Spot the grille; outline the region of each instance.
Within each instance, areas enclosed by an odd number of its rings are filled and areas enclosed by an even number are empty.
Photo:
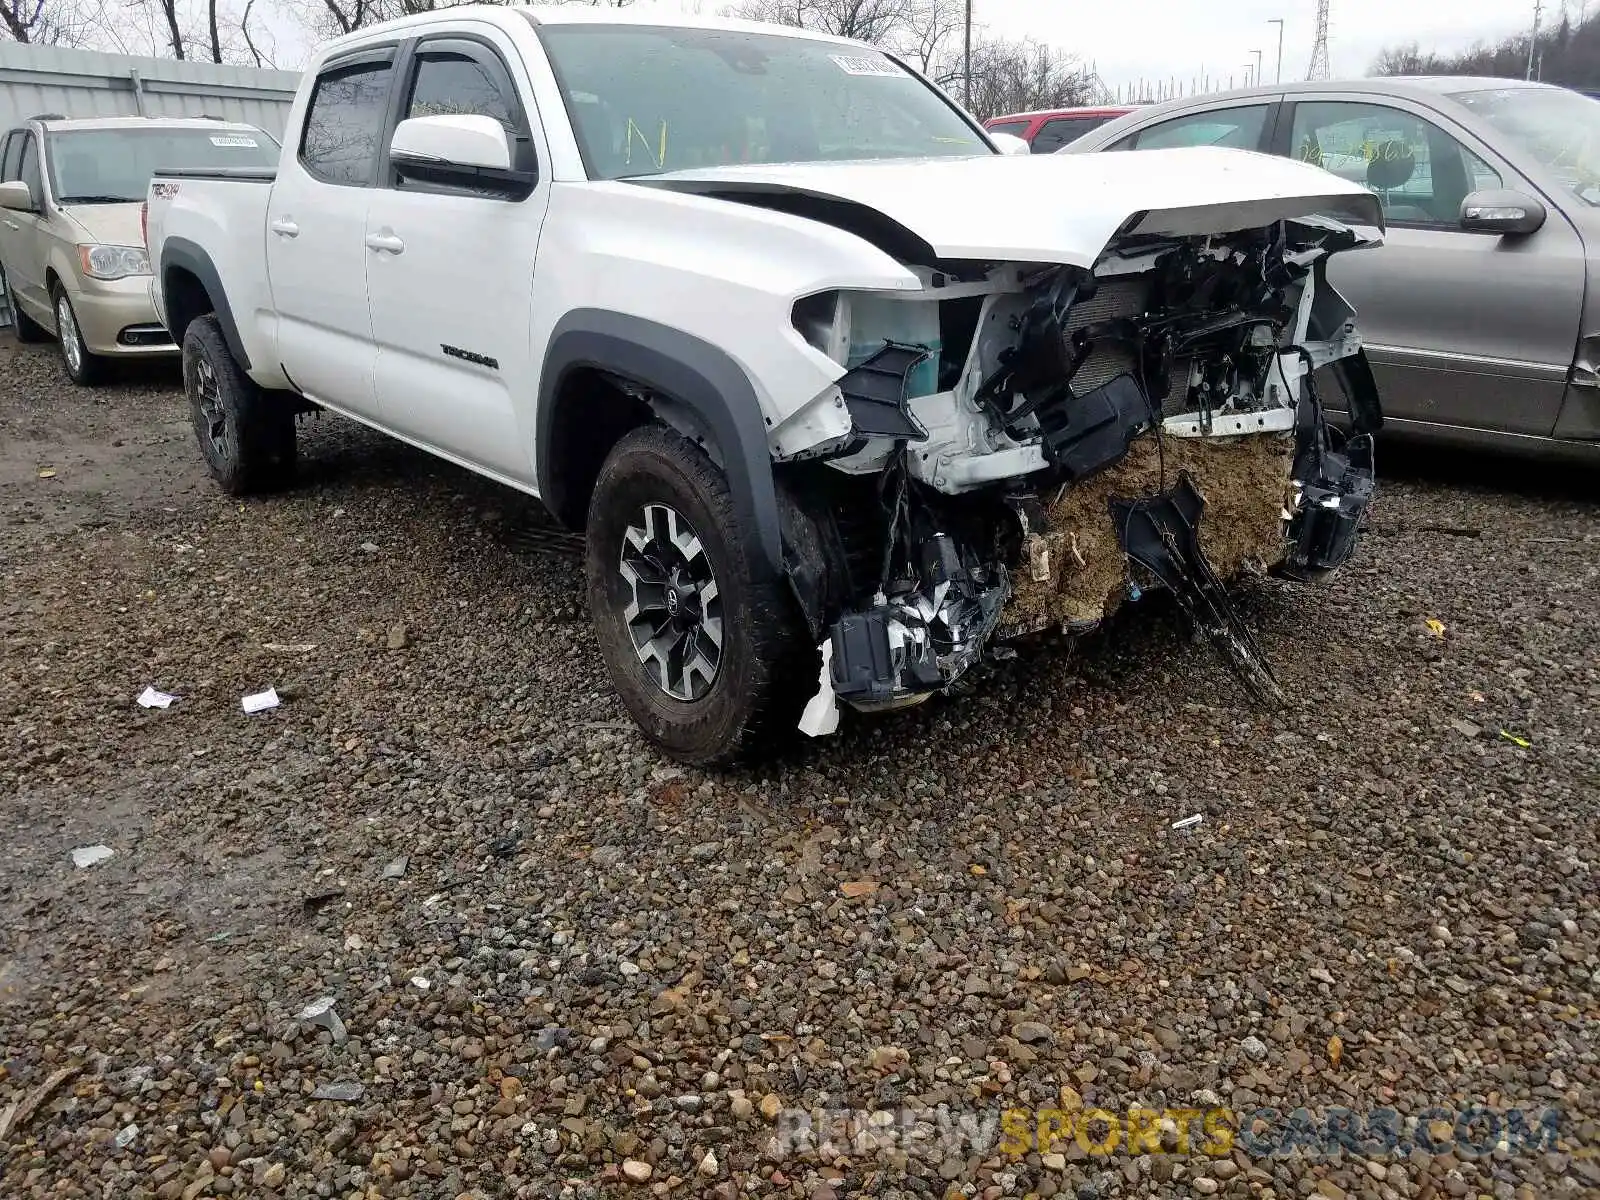
[[[1138,316],[1146,310],[1151,283],[1144,276],[1102,282],[1093,297],[1075,304],[1068,312],[1065,328],[1066,337],[1087,326],[1111,319]],[[1103,342],[1094,347],[1071,379],[1075,393],[1082,395],[1122,374],[1138,376],[1136,359],[1131,347],[1123,343]],[[1163,418],[1188,412],[1188,383],[1192,366],[1191,358],[1175,358],[1171,365],[1169,390],[1160,400]]]

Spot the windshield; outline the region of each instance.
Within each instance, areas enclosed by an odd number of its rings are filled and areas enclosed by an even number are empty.
[[[138,202],[144,201],[152,173],[159,168],[272,167],[279,156],[276,142],[260,130],[221,127],[215,129],[178,127],[63,131],[48,133],[50,176],[53,193],[58,204]]]
[[[1457,93],[1452,97],[1533,156],[1576,195],[1590,205],[1600,206],[1600,102],[1566,89],[1526,87]]]
[[[557,77],[590,179],[612,179],[728,164],[991,155],[995,150],[940,94],[878,51],[790,36],[666,27],[545,25],[539,31]]]

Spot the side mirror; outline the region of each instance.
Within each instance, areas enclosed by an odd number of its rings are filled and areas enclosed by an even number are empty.
[[[1487,189],[1470,193],[1462,202],[1460,210],[1460,225],[1464,231],[1502,235],[1527,235],[1536,232],[1545,223],[1547,211],[1541,202],[1520,192],[1503,189]]]
[[[0,208],[17,211],[30,212],[36,211],[37,207],[28,184],[20,180],[0,184]]]
[[[533,191],[537,173],[517,167],[517,145],[500,122],[486,115],[429,115],[399,122],[390,143],[390,162],[406,178],[500,194],[513,199],[522,199]]]
[[[1004,155],[1026,155],[1032,152],[1030,144],[1024,139],[1015,135],[1002,132],[989,132],[988,137]]]

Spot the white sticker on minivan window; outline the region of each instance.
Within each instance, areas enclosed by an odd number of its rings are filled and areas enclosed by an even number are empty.
[[[902,77],[905,73],[890,60],[881,56],[865,56],[831,55],[832,60],[847,74],[858,76],[875,76]]]
[[[211,136],[209,140],[215,146],[233,148],[258,148],[258,143],[255,139],[245,136]]]

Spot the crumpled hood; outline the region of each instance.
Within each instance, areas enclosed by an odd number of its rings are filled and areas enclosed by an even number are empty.
[[[1380,202],[1369,190],[1309,164],[1247,151],[1206,147],[1080,155],[995,156],[731,166],[680,171],[635,178],[629,182],[677,191],[729,197],[790,194],[859,205],[891,219],[931,247],[940,258],[1058,263],[1090,268],[1119,231],[1176,236],[1233,232],[1318,213],[1382,234]]]

